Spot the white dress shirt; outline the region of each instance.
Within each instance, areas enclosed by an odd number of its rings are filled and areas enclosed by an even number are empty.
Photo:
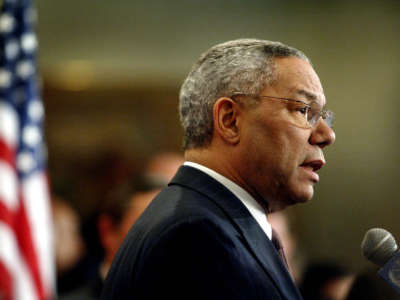
[[[223,185],[235,195],[245,206],[253,217],[257,222],[268,237],[270,240],[272,236],[272,228],[270,224],[267,219],[267,215],[259,203],[246,191],[241,187],[229,179],[222,175],[204,166],[197,163],[187,161],[183,163],[185,166],[189,166],[197,169],[207,174],[216,180]]]

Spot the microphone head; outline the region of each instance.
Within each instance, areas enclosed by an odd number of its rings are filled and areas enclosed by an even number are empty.
[[[361,244],[362,252],[365,257],[372,262],[379,266],[383,266],[397,251],[398,247],[394,238],[391,233],[384,229],[378,228],[374,228],[367,231],[365,235]]]

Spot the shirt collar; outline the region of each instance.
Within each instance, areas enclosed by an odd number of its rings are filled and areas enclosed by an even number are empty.
[[[183,165],[192,167],[204,172],[216,180],[230,190],[245,206],[253,217],[257,222],[270,240],[272,236],[272,228],[270,224],[267,219],[267,215],[261,206],[248,192],[238,185],[229,179],[213,170],[202,165],[197,163],[186,161]]]

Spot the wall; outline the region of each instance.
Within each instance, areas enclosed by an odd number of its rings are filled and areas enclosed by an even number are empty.
[[[336,144],[326,151],[327,165],[321,172],[321,181],[311,202],[291,209],[297,218],[298,231],[304,248],[311,258],[333,258],[347,263],[358,270],[369,265],[360,255],[360,243],[366,230],[379,225],[400,237],[400,202],[397,198],[397,187],[399,175],[399,137],[400,17],[400,2],[396,1],[214,1],[209,0],[173,1],[59,1],[43,0],[38,2],[39,14],[40,64],[44,78],[44,97],[47,113],[47,133],[49,148],[51,174],[55,182],[74,177],[74,165],[89,160],[97,153],[115,147],[139,161],[159,148],[180,149],[181,131],[179,127],[176,108],[179,85],[199,54],[215,43],[241,37],[254,37],[281,41],[301,49],[311,58],[324,86],[329,108],[335,112]]]

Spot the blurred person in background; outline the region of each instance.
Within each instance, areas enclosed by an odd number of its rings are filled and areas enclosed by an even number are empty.
[[[335,135],[332,129],[332,113],[323,109],[326,103],[321,83],[307,57],[298,50],[278,42],[249,39],[241,39],[216,45],[200,56],[182,86],[180,96],[180,115],[184,133],[185,162],[166,188],[155,198],[129,233],[114,260],[103,288],[102,299],[160,299],[302,299],[287,268],[283,252],[278,239],[267,219],[267,214],[281,210],[288,206],[309,201],[313,197],[314,186],[320,179],[316,172],[326,164],[322,149],[334,143]]]
[[[81,222],[80,231],[85,247],[85,252],[83,257],[75,264],[71,270],[62,275],[57,286],[58,293],[61,295],[74,291],[85,283],[94,281],[98,274],[98,266],[103,260],[105,251],[101,242],[98,230],[98,217],[104,201],[105,196],[116,187],[133,178],[140,177],[140,168],[135,155],[127,154],[114,146],[110,148],[100,148],[90,156],[74,164],[70,170],[64,167],[66,170],[61,177],[53,178],[53,186],[64,195],[68,195],[68,202],[75,207]]]
[[[355,279],[351,286],[347,296],[346,300],[365,300],[369,299],[374,300],[393,300],[400,299],[400,297],[396,291],[390,287],[390,285],[378,275],[378,269],[374,268],[373,269],[362,272],[356,275]]]
[[[178,169],[184,162],[184,158],[182,154],[175,152],[159,152],[151,157],[146,164],[144,171],[144,176],[147,181],[150,185],[163,187],[166,186],[175,174]]]
[[[120,186],[109,195],[107,200],[98,219],[98,227],[100,239],[105,251],[105,256],[100,268],[100,274],[102,279],[104,280],[111,265],[113,259],[122,242],[130,229],[150,203],[151,201],[160,190],[161,189],[143,185],[138,187],[136,182],[136,187],[132,189]]]
[[[100,242],[104,250],[104,258],[97,267],[97,276],[88,282],[83,286],[61,296],[60,300],[99,299],[103,283],[111,264],[115,254],[120,246],[129,230],[159,191],[159,189],[149,185],[143,180],[135,178],[134,182],[130,181],[124,184],[119,184],[107,193],[97,219],[97,226]]]
[[[323,262],[311,263],[307,266],[303,275],[301,284],[300,285],[300,290],[304,300],[345,300],[347,296],[354,279],[354,275],[343,266],[337,263],[329,261],[321,261]],[[376,299],[374,298],[364,298],[367,299]]]
[[[77,287],[84,278],[81,271],[77,269],[78,264],[84,256],[86,249],[85,244],[81,235],[80,221],[80,217],[75,209],[70,203],[59,196],[53,195],[52,198],[52,212],[54,228],[54,234],[55,252],[57,276],[57,288],[60,293]]]

